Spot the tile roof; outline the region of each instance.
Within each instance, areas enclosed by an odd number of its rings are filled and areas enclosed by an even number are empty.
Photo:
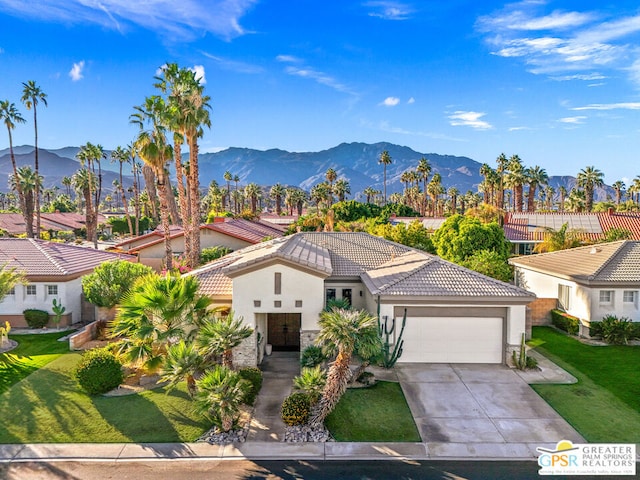
[[[510,263],[516,266],[548,274],[572,279],[579,282],[640,282],[640,241],[623,240],[614,242],[605,243],[559,251],[520,257],[510,259]]]
[[[52,230],[57,231],[79,229],[85,227],[85,216],[81,214],[69,212],[63,213],[41,213],[41,230]],[[7,231],[9,234],[14,235],[24,234],[26,231],[26,226],[23,215],[18,213],[0,213],[0,229]],[[98,218],[99,223],[104,223],[107,219],[100,214]],[[34,228],[35,226],[35,216],[34,218]]]
[[[76,276],[90,271],[103,262],[112,260],[121,259],[136,261],[136,257],[96,250],[79,246],[33,239],[0,238],[0,264],[6,264],[10,267],[14,267],[23,272],[29,277],[44,276]]]
[[[188,274],[199,277],[201,293],[212,295],[231,295],[231,280],[226,276],[258,264],[276,259],[283,259],[303,265],[331,278],[361,278],[372,293],[385,295],[493,297],[524,297],[529,298],[533,295],[520,288],[498,281],[445,261],[435,256],[364,233],[354,232],[305,232],[251,246],[237,251]]]

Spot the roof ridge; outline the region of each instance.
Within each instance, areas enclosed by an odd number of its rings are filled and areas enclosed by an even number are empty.
[[[423,259],[412,260],[411,262],[424,262],[423,264],[407,272],[405,272],[395,275],[398,277],[394,280],[386,283],[377,289],[377,291],[381,291],[405,280],[421,270],[427,265],[430,264],[434,257],[433,255],[426,254]],[[388,267],[392,265],[395,259],[391,260],[371,269],[365,270],[360,275],[360,279],[364,275],[366,275],[373,271]],[[396,259],[406,255],[417,253],[417,254],[426,253],[413,249],[402,254],[396,258]]]
[[[612,262],[614,258],[616,258],[629,242],[628,240],[620,240],[620,245],[615,250],[596,270],[593,274],[588,277],[593,280],[599,274]],[[597,248],[597,245],[593,245],[592,248]],[[613,244],[618,242],[611,242],[608,244]]]
[[[63,274],[67,275],[69,272],[43,247],[49,243],[32,238],[29,239],[40,252]]]

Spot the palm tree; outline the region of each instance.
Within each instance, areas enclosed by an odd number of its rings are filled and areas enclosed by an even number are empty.
[[[553,199],[555,194],[555,190],[553,186],[549,185],[548,184],[545,188],[546,200],[546,204],[545,209],[548,211],[552,211],[554,202]]]
[[[211,419],[217,427],[226,432],[231,431],[239,416],[241,406],[250,387],[249,382],[241,378],[239,374],[223,366],[216,365],[213,369],[206,372],[201,379],[196,381],[197,389],[195,403],[197,411]]]
[[[223,175],[223,177],[226,182],[227,186],[226,199],[228,202],[230,208],[231,201],[230,184],[231,180],[232,182],[233,176],[230,171],[225,171]],[[223,209],[226,209],[226,206],[225,197],[223,197]]]
[[[349,181],[344,178],[340,178],[334,183],[333,190],[336,194],[338,198],[338,201],[342,202],[345,201],[346,196],[351,193]]]
[[[576,189],[572,189],[564,203],[565,203],[566,209],[573,212],[581,212],[585,209],[586,201],[586,196],[584,191]]]
[[[623,181],[619,180],[612,184],[612,188],[615,190],[616,194],[616,206],[619,206],[621,201],[622,192],[625,188],[625,184]]]
[[[93,209],[92,191],[96,188],[96,184],[95,175],[87,168],[81,168],[71,177],[76,190],[83,196],[85,207],[85,220],[87,240],[92,240],[94,235],[93,224],[94,226],[93,218],[94,214]]]
[[[9,140],[10,157],[12,165],[13,173],[14,177],[18,177],[17,167],[13,148],[12,137],[12,132],[15,128],[17,123],[25,123],[26,121],[17,109],[14,103],[10,103],[7,99],[3,101],[0,101],[0,117],[7,128]],[[34,238],[33,225],[33,214],[29,218],[26,214],[26,211],[24,203],[24,195],[21,188],[20,182],[16,182],[16,190],[18,195],[20,206],[20,210],[23,214],[25,221],[27,238]]]
[[[133,178],[133,185],[132,185],[134,197],[135,232],[135,236],[139,236],[139,224],[141,216],[141,201],[139,188],[140,180],[140,174],[142,170],[142,164],[136,160],[136,152],[134,144],[129,144],[126,149],[130,152]]]
[[[327,203],[330,208],[333,203],[333,185],[337,178],[337,174],[334,168],[329,168],[325,174],[325,178],[328,184],[328,198]]]
[[[603,186],[604,182],[604,174],[593,166],[587,166],[578,173],[577,179],[577,185],[584,189],[585,197],[585,207],[588,213],[592,211],[593,204],[594,188]]]
[[[372,187],[368,186],[363,190],[363,194],[365,195],[367,204],[372,203],[371,200],[377,195],[378,191]]]
[[[439,195],[444,194],[444,188],[441,183],[441,174],[437,173],[433,175],[433,176],[427,187],[427,191],[431,199],[431,213],[433,217],[438,216],[438,201]]]
[[[262,194],[262,188],[257,184],[252,182],[248,184],[245,188],[245,192],[244,193],[246,197],[250,200],[250,206],[252,214],[256,215],[258,205],[258,201]]]
[[[8,267],[7,264],[0,264],[0,304],[5,297],[15,286],[19,284],[23,284],[27,283],[25,275],[14,267]]]
[[[490,175],[493,170],[487,163],[483,163],[481,166],[479,171],[480,175],[484,177],[484,181],[481,185],[481,189],[484,194],[484,203],[488,204],[492,202]]]
[[[115,150],[111,154],[112,161],[117,161],[119,165],[119,180],[121,196],[123,206],[129,229],[130,235],[134,233],[131,219],[129,212],[128,204],[123,186],[123,164],[130,163],[132,157],[131,152],[127,149],[117,146]]]
[[[305,203],[307,199],[307,195],[303,190],[296,188],[288,188],[286,195],[285,202],[289,208],[289,214],[293,216],[293,210],[295,207],[297,215],[302,215],[303,208]]]
[[[39,186],[42,182],[42,178],[35,175],[35,173],[30,166],[22,166],[17,169],[16,175],[12,175],[9,180],[10,186],[11,189],[16,191],[21,190],[23,194],[24,202],[24,213],[25,221],[30,222],[32,228],[34,210],[35,206],[35,197]]]
[[[353,354],[356,349],[370,359],[374,354],[381,351],[381,341],[378,331],[377,318],[365,311],[349,310],[334,308],[320,313],[319,325],[321,329],[316,339],[316,343],[322,346],[328,352],[337,352],[336,360],[331,363],[327,377],[327,381],[320,400],[315,408],[310,421],[311,425],[319,426],[323,424],[325,419],[333,410],[344,393],[351,375],[349,365]]]
[[[65,186],[66,190],[66,194],[71,198],[71,193],[72,181],[71,177],[67,176],[63,176],[61,180],[62,185]]]
[[[534,252],[539,253],[550,252],[572,248],[576,247],[581,245],[580,232],[568,228],[568,223],[564,223],[561,228],[557,231],[549,227],[545,228],[544,240],[536,245],[534,248]]]
[[[426,210],[427,206],[427,188],[429,177],[431,173],[432,169],[431,165],[425,157],[422,157],[419,162],[416,168],[415,172],[415,176],[409,175],[409,179],[415,178],[416,183],[421,179],[423,183],[423,190],[424,196],[420,210],[421,214],[425,215]]]
[[[505,172],[507,169],[508,164],[508,160],[504,153],[501,153],[496,160],[497,165],[496,172],[498,176],[496,203],[497,208],[504,209],[505,189]]]
[[[527,179],[522,162],[518,155],[513,155],[510,159],[507,167],[508,171],[506,179],[508,185],[513,190],[514,202],[514,210],[521,213],[523,210],[524,197],[523,192],[523,185],[526,183]]]
[[[568,193],[566,188],[564,185],[560,185],[558,190],[559,196],[559,208],[560,212],[564,212],[565,208],[565,203],[567,196]]]
[[[459,191],[456,187],[450,187],[447,191],[447,193],[451,200],[451,207],[450,212],[452,215],[456,213],[457,213],[457,199],[460,192]]]
[[[273,185],[269,193],[270,197],[275,201],[276,214],[281,216],[282,210],[282,198],[286,192],[284,187],[280,183],[276,183],[278,184]]]
[[[330,195],[329,190],[329,186],[326,182],[322,182],[313,186],[310,193],[310,197],[312,201],[316,203],[317,209],[320,210],[322,201],[326,202],[328,206]]]
[[[161,372],[161,381],[165,382],[169,382],[171,388],[181,381],[186,381],[189,394],[193,398],[197,392],[196,383],[196,376],[204,372],[209,364],[201,352],[194,343],[181,340],[176,344],[170,345],[167,349]]]
[[[139,125],[140,131],[135,141],[135,147],[138,154],[145,164],[150,167],[155,175],[160,199],[160,215],[164,233],[165,255],[165,266],[168,271],[172,269],[173,259],[170,235],[170,228],[167,192],[165,186],[167,175],[166,167],[168,159],[172,158],[172,147],[166,142],[165,129],[162,123],[162,116],[166,108],[164,100],[158,96],[147,97],[143,105],[135,107],[135,113],[131,115],[131,123]],[[150,130],[143,130],[148,123]]]
[[[387,150],[384,150],[381,154],[378,163],[383,165],[383,190],[384,192],[383,197],[383,201],[386,205],[387,197],[387,165],[390,165],[392,163],[392,159],[389,154]]]
[[[536,190],[539,185],[545,185],[548,181],[548,175],[545,169],[537,165],[526,169],[526,177],[528,182],[529,188],[527,204],[527,212],[535,212],[535,198]]]
[[[76,156],[79,160],[82,167],[87,169],[91,174],[93,181],[88,182],[84,185],[89,189],[89,201],[86,205],[86,218],[87,240],[93,242],[97,250],[97,238],[98,210],[101,198],[101,176],[100,159],[106,157],[103,149],[101,145],[97,145],[87,142],[86,145],[81,146]],[[96,176],[95,168],[96,162],[99,167],[99,172]]]
[[[244,340],[253,334],[253,330],[251,327],[244,325],[242,317],[235,318],[232,311],[226,316],[221,316],[205,321],[201,326],[196,341],[197,345],[202,351],[204,355],[211,358],[221,356],[223,365],[230,369],[233,369],[233,348],[237,347]]]
[[[46,108],[47,104],[47,96],[33,80],[23,82],[23,93],[21,99],[28,111],[33,108],[34,118],[35,142],[35,159],[34,170],[36,178],[40,178],[39,171],[38,139],[37,116],[37,106],[40,101]],[[41,186],[39,182],[36,186],[34,208],[36,212],[36,227],[35,234],[36,238],[40,238],[40,229],[41,225],[40,212],[40,190]]]

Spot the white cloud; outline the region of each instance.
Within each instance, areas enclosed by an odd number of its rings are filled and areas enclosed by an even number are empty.
[[[276,56],[276,60],[280,62],[289,63],[302,63],[303,61],[299,58],[292,55],[288,55],[282,54]]]
[[[412,97],[408,99],[407,104],[413,104],[415,103],[415,99],[416,98]]]
[[[390,133],[410,136],[423,137],[439,140],[443,140],[459,142],[467,142],[467,139],[453,137],[440,133],[409,130],[401,127],[392,126],[386,121],[382,121],[375,123],[365,119],[361,119],[360,122],[361,126],[371,129],[379,130]]]
[[[593,73],[589,74],[577,74],[561,76],[550,77],[554,80],[559,81],[565,81],[578,80],[587,81],[600,80],[608,78],[608,77],[599,73]]]
[[[466,111],[457,111],[447,117],[451,120],[450,123],[453,126],[469,126],[475,129],[484,130],[493,128],[492,124],[480,119],[487,114],[482,112]]]
[[[349,94],[357,98],[358,94],[348,86],[338,80],[330,75],[311,67],[303,65],[301,60],[296,59],[292,62],[299,65],[289,65],[285,67],[285,72],[290,75],[310,79],[320,84],[328,87],[339,92]],[[280,60],[288,63],[292,63],[291,57],[285,56],[285,60],[281,59]]]
[[[235,60],[233,60],[221,57],[202,51],[200,53],[206,57],[214,61],[221,68],[225,70],[241,73],[250,74],[255,74],[263,72],[263,68],[260,66]]]
[[[198,0],[147,0],[143,1],[121,0],[102,0],[98,1],[80,0],[39,0],[35,2],[27,2],[20,0],[0,0],[0,10],[18,16],[68,24],[97,24],[107,28],[124,31],[134,24],[147,30],[161,33],[163,37],[173,40],[190,40],[201,36],[205,32],[229,39],[248,33],[238,22],[259,0],[209,0],[205,2]]]
[[[373,9],[369,12],[369,16],[381,18],[387,20],[404,20],[409,19],[414,10],[408,5],[394,1],[371,1],[363,3],[364,6]]]
[[[508,128],[508,131],[518,131],[529,130],[533,130],[529,127],[523,126],[514,126],[516,127],[512,127]]]
[[[622,103],[599,104],[592,104],[580,107],[575,107],[571,109],[575,111],[594,110],[598,110],[603,111],[620,109],[635,110],[640,110],[640,102],[620,102]]]
[[[85,66],[85,61],[83,60],[74,64],[69,72],[69,76],[71,80],[75,82],[81,80],[83,77],[83,70]]]
[[[386,99],[379,104],[380,105],[386,106],[388,107],[392,107],[396,106],[400,103],[400,99],[396,97],[390,97],[392,96],[385,98]]]
[[[562,123],[571,124],[583,124],[584,122],[587,118],[586,116],[575,116],[571,117],[567,117],[561,118],[558,121]]]
[[[201,85],[202,85],[206,84],[205,71],[205,69],[203,65],[194,65],[193,67],[189,69],[193,72],[194,72],[196,80],[199,80]]]

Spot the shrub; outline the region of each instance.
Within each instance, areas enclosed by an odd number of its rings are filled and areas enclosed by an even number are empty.
[[[41,328],[48,324],[49,319],[49,315],[47,311],[36,309],[28,309],[23,311],[24,316],[27,323],[30,328]]]
[[[123,260],[116,260],[114,261],[106,262],[95,268],[93,273],[87,275],[82,278],[82,286],[83,292],[88,301],[99,307],[105,307],[110,308],[119,303],[123,295],[128,291],[138,278],[153,273],[151,267],[137,263],[133,263]]]
[[[288,396],[283,402],[281,410],[281,416],[284,423],[291,426],[303,424],[307,422],[310,412],[310,400],[308,394],[297,392]]]
[[[293,379],[294,387],[295,390],[299,390],[307,394],[312,405],[314,405],[320,398],[326,382],[326,372],[322,371],[319,365],[313,368],[303,367],[300,375]]]
[[[213,246],[215,247],[210,247],[202,249],[200,259],[200,264],[205,264],[222,257],[226,255],[232,251],[232,250],[226,247],[222,246]]]
[[[636,329],[633,323],[628,318],[624,317],[619,319],[613,315],[606,315],[600,323],[601,333],[602,338],[608,343],[619,345],[627,344],[630,339],[634,338],[634,334],[636,333]]]
[[[326,360],[326,356],[320,347],[313,345],[306,347],[301,356],[300,363],[301,367],[305,367],[312,368],[319,365]]]
[[[104,348],[89,350],[84,354],[80,363],[76,368],[74,372],[74,376],[79,384],[85,391],[91,395],[95,395],[107,392],[115,388],[122,383],[124,376],[121,362],[116,357],[113,353]]]
[[[602,337],[602,322],[598,321],[591,321],[590,324],[589,329],[589,333],[590,337]]]
[[[248,405],[254,405],[256,397],[260,390],[262,385],[263,380],[263,376],[262,372],[259,368],[255,367],[247,367],[239,370],[238,373],[241,378],[247,380],[251,384],[251,388],[247,392],[244,399],[244,403]]]
[[[568,314],[559,310],[552,310],[551,313],[552,321],[553,325],[562,330],[570,334],[574,335],[578,334],[580,322],[578,318]]]
[[[538,362],[536,358],[529,356],[527,356],[526,359],[526,368],[529,369],[537,368],[538,366]]]

